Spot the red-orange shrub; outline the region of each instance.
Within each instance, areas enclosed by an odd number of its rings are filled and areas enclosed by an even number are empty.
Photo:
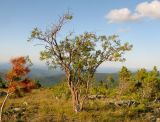
[[[6,74],[6,78],[8,81],[8,89],[10,92],[14,92],[18,89],[23,90],[21,91],[27,92],[34,88],[35,88],[35,84],[31,79],[27,78],[27,75],[30,71],[29,66],[27,64],[29,63],[27,58],[22,56],[20,57],[19,57],[11,59],[11,62],[12,66],[10,71]]]

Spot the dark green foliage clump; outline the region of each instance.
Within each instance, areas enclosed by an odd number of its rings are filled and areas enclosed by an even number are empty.
[[[7,83],[4,81],[3,80],[0,76],[0,88],[6,88],[7,87]]]
[[[35,88],[41,88],[43,86],[41,85],[39,80],[35,80],[34,82],[35,86]]]

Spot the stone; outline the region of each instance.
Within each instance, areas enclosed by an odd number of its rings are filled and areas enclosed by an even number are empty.
[[[156,118],[156,122],[160,122],[160,118]]]
[[[101,99],[103,99],[107,97],[104,95],[97,95],[96,98]]]
[[[27,106],[29,104],[27,102],[23,102],[23,105]]]
[[[132,100],[121,100],[123,101],[119,101],[115,102],[115,105],[118,106],[128,106],[129,107],[134,105],[135,106],[139,105],[140,103],[136,101]]]
[[[87,97],[89,98],[87,99],[91,100],[95,100],[96,99],[96,95],[91,95]]]
[[[101,99],[103,99],[107,97],[104,95],[92,95],[88,96],[89,101],[90,100]]]
[[[21,111],[21,108],[15,108],[13,109],[14,113],[17,113]]]

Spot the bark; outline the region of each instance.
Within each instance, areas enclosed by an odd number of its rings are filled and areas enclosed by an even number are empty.
[[[88,81],[87,79],[85,89],[83,89],[85,92],[86,93],[82,95],[84,96],[80,96],[80,93],[78,88],[80,81],[81,80],[79,75],[81,74],[78,74],[78,78],[76,83],[74,80],[75,80],[71,74],[70,70],[66,70],[66,75],[69,88],[71,92],[73,105],[73,109],[76,113],[82,111],[83,109],[84,104],[87,99],[88,95],[90,82],[93,77],[93,75],[89,75],[88,77]]]
[[[83,110],[85,101],[87,100],[88,95],[85,95],[81,101],[80,106],[81,104],[80,108],[81,112]]]
[[[79,112],[80,112],[80,97],[79,99],[80,95],[79,97],[79,92],[77,88],[76,89],[76,85],[73,84],[72,79],[73,79],[70,73],[71,72],[66,72],[67,76],[66,75],[67,79],[68,85],[71,92],[72,97],[73,109],[76,113]]]
[[[73,89],[71,90],[72,96],[73,108],[76,113],[80,112],[81,110],[81,108],[79,94],[78,89],[77,91],[74,87],[70,89]]]
[[[88,75],[88,81],[87,79],[86,84],[85,93],[81,101],[81,110],[83,110],[83,107],[85,103],[87,100],[89,92],[90,83],[93,78],[94,74],[93,72],[92,75]]]

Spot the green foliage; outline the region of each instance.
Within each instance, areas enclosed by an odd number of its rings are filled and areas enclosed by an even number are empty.
[[[71,96],[70,90],[68,88],[67,83],[63,81],[64,82],[61,82],[51,88],[52,92],[53,90],[53,95],[58,99],[62,98],[63,99],[69,99]]]
[[[102,86],[95,86],[90,89],[90,94],[98,95],[98,94],[102,95],[106,95],[107,94],[107,90],[106,87]]]
[[[116,95],[117,97],[117,89],[113,88],[114,89],[108,89],[107,92],[107,96],[111,98],[115,98]]]
[[[120,82],[127,82],[131,80],[131,75],[132,75],[130,71],[125,67],[123,66],[119,73],[119,78]]]
[[[79,76],[81,80],[81,82],[86,81],[84,75],[91,75],[93,76],[96,70],[99,66],[101,64],[105,61],[124,61],[125,59],[123,56],[125,52],[131,50],[132,46],[127,43],[121,44],[121,41],[119,40],[117,35],[112,35],[108,37],[104,35],[100,35],[100,36],[93,33],[87,32],[84,33],[80,35],[74,36],[73,37],[72,32],[63,39],[58,40],[58,38],[56,38],[57,33],[61,30],[62,26],[67,22],[72,19],[72,15],[68,14],[63,15],[60,19],[56,27],[55,25],[52,30],[42,32],[40,29],[36,28],[32,30],[31,36],[29,39],[30,41],[36,39],[41,40],[41,41],[46,43],[45,45],[45,49],[40,53],[42,61],[43,60],[45,60],[48,65],[55,68],[59,67],[66,71],[67,73],[67,70],[71,71],[72,75],[72,77],[76,77]],[[101,48],[96,48],[99,47]],[[76,82],[78,81],[73,81]]]
[[[35,80],[33,81],[34,83],[36,88],[39,88],[43,86],[41,85],[39,80]]]
[[[141,105],[131,107],[129,110],[129,116],[133,116],[137,115],[137,117],[139,113],[143,113],[147,111],[147,109],[145,105],[146,104],[139,104]]]
[[[6,88],[7,84],[4,80],[3,82],[3,80],[0,76],[0,88]]]
[[[151,76],[154,77],[158,77],[160,75],[158,70],[156,66],[154,66],[152,71],[150,73]]]
[[[138,70],[133,78],[129,78],[131,77],[131,73],[125,68],[122,68],[120,77],[121,81],[127,81],[125,82],[120,82],[121,85],[120,86],[118,89],[119,91],[117,92],[121,92],[121,98],[130,99],[134,99],[143,103],[146,103],[150,101],[153,101],[160,98],[159,96],[160,92],[160,85],[159,72],[156,67],[153,67],[153,70],[149,71],[143,68],[143,69]],[[126,82],[128,83],[127,86],[126,84],[125,86]]]
[[[132,79],[133,81],[132,76],[131,70],[130,72],[126,67],[123,66],[120,71],[118,75],[119,75],[119,83],[118,88],[119,86],[119,92],[118,92],[120,96],[123,95],[125,95],[129,93],[130,91],[130,84],[132,84]]]
[[[140,79],[139,79],[142,84],[142,88],[140,89],[142,89],[142,93],[141,93],[143,97],[144,98],[150,100],[154,100],[159,97],[158,95],[160,92],[160,85],[159,72],[155,66],[154,66],[152,71],[148,72],[144,70],[141,70],[137,72],[137,77],[138,75]]]
[[[77,106],[80,106],[79,101],[80,97],[82,97],[82,93],[84,98],[88,95],[89,88],[91,85],[91,83],[94,78],[95,73],[97,69],[103,62],[108,61],[117,61],[121,62],[125,61],[124,54],[132,49],[132,45],[128,43],[121,43],[121,41],[117,35],[112,35],[107,37],[106,35],[98,35],[92,32],[86,32],[79,35],[73,35],[73,33],[70,33],[67,35],[62,39],[57,37],[58,34],[61,30],[63,26],[73,18],[73,16],[68,13],[66,13],[59,19],[58,23],[51,28],[46,31],[41,31],[41,30],[37,28],[33,29],[33,30],[29,39],[29,41],[36,40],[40,40],[43,44],[45,49],[40,52],[40,59],[46,61],[47,65],[50,67],[55,68],[60,67],[65,73],[69,88],[72,93],[72,97],[76,100],[73,100],[75,106],[75,110],[77,110]],[[106,92],[105,91],[104,89],[100,88],[95,88],[95,91],[102,93]]]
[[[106,83],[106,88],[112,88],[116,85],[116,81],[114,79],[110,74],[107,78]]]
[[[65,16],[67,20],[72,20],[73,18],[73,16],[68,14],[68,15]]]

